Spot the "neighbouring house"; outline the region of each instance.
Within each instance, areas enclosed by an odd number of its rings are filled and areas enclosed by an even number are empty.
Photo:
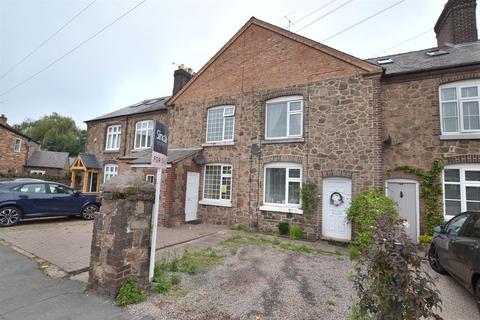
[[[287,221],[300,226],[309,239],[323,238],[345,241],[351,240],[351,227],[346,218],[346,211],[353,196],[366,189],[382,188],[398,202],[401,214],[409,221],[411,234],[415,239],[422,229],[423,200],[419,198],[419,178],[392,170],[398,166],[409,165],[428,170],[435,158],[444,156],[446,165],[443,178],[445,216],[480,207],[480,47],[476,29],[476,0],[449,0],[435,26],[439,47],[363,60],[252,17],[192,78],[188,77],[154,110],[141,103],[137,113],[134,105],[88,122],[87,151],[95,154],[101,164],[104,179],[123,171],[142,171],[148,181],[154,181],[154,170],[149,164],[152,120],[160,120],[170,128],[169,166],[163,176],[160,221],[167,226],[198,219],[213,223],[251,225],[268,232],[276,230],[278,222]],[[305,182],[316,186],[317,210],[307,214],[303,209],[300,193]],[[119,141],[114,150],[108,150],[113,141]]]
[[[85,193],[95,193],[99,191],[99,187],[101,183],[102,179],[101,180],[102,165],[98,160],[96,155],[91,153],[80,153],[73,161],[70,167],[71,173],[71,187],[76,190],[81,191]],[[117,175],[118,171],[116,172],[107,172],[107,178]]]
[[[8,173],[22,173],[29,157],[35,150],[39,150],[41,146],[39,142],[33,140],[29,137],[10,126],[7,122],[6,116],[3,113],[0,117],[0,171]]]
[[[24,172],[34,175],[38,175],[59,176],[64,175],[69,168],[69,156],[68,152],[60,152],[40,150],[35,150],[27,160],[27,162],[24,167]]]

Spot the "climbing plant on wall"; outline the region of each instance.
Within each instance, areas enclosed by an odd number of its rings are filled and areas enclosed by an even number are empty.
[[[395,168],[394,171],[401,171],[406,173],[415,175],[421,179],[421,184],[420,197],[424,203],[424,216],[425,234],[429,235],[433,235],[433,228],[443,224],[444,220],[441,195],[442,196],[441,176],[444,166],[443,158],[436,158],[429,169],[425,170],[411,166],[400,166]]]

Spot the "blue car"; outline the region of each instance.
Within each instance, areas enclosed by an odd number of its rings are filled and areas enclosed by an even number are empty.
[[[54,182],[39,180],[26,180],[20,179],[15,181],[0,182],[0,227],[8,227],[16,225],[22,219],[43,217],[66,216],[79,216],[83,219],[88,220],[93,220],[96,211],[97,213],[101,205],[97,201],[95,195],[87,195],[76,191],[65,185]]]

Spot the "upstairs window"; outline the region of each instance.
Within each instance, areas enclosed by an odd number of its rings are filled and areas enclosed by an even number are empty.
[[[442,134],[449,135],[449,134],[480,133],[480,80],[474,81],[465,81],[444,85],[440,87],[440,104],[441,122]]]
[[[207,126],[206,143],[216,143],[229,142],[233,141],[234,135],[235,111],[235,106],[221,106],[208,109],[207,118]]]
[[[120,144],[121,131],[121,127],[122,126],[118,125],[107,126],[106,146],[105,150],[119,150]]]
[[[21,144],[22,140],[18,138],[15,139],[14,151],[16,152],[20,152],[21,150]]]
[[[152,120],[149,120],[145,121],[141,121],[136,123],[134,149],[145,149],[150,148],[152,144],[153,130],[153,122]]]
[[[290,97],[286,97],[278,98],[267,101],[266,106],[266,116],[265,135],[266,139],[277,139],[300,138],[303,136],[303,98],[300,96],[292,96]]]

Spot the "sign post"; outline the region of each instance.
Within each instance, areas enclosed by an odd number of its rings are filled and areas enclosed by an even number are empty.
[[[151,282],[153,278],[155,263],[156,245],[158,222],[158,214],[160,203],[160,194],[162,172],[167,166],[168,136],[168,128],[163,124],[156,120],[154,130],[154,136],[152,149],[151,166],[157,168],[156,178],[155,199],[152,215],[151,246],[149,272],[149,281]]]

